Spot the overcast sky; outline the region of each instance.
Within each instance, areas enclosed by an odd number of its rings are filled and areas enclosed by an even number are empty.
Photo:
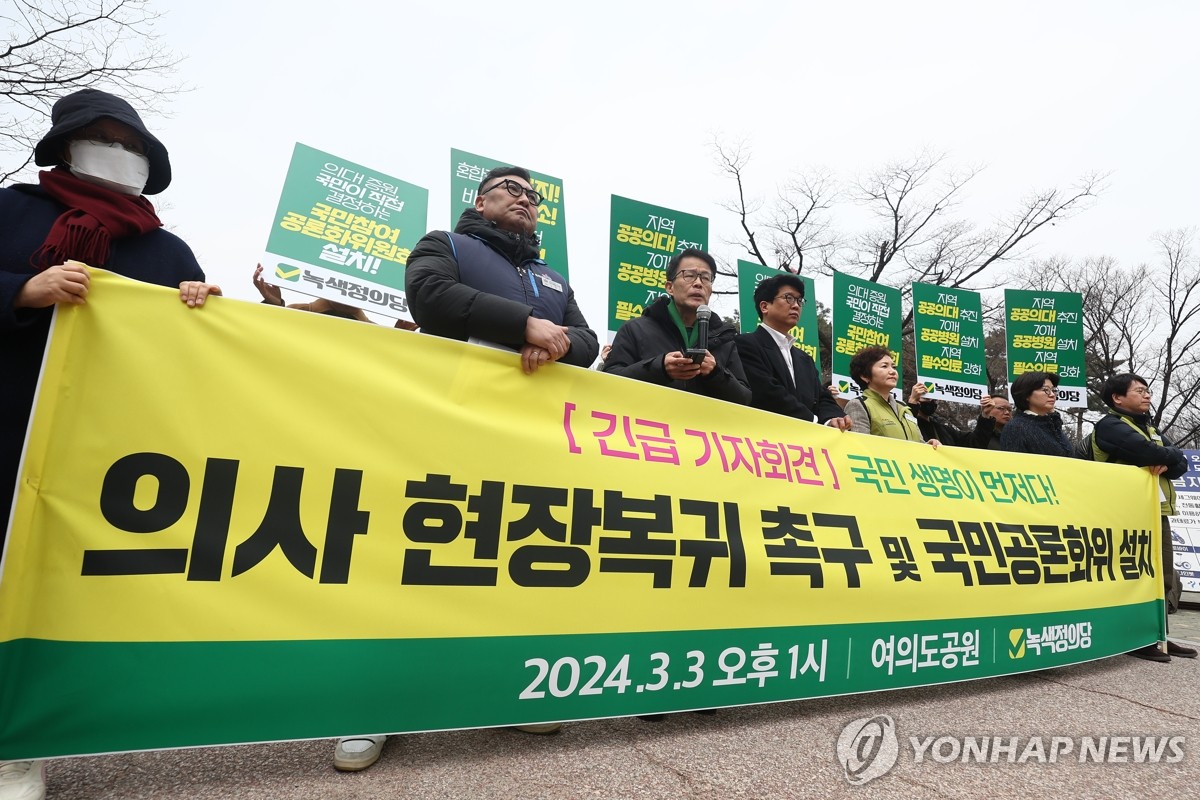
[[[929,3],[637,2],[578,4],[347,2],[337,4],[163,0],[162,42],[186,58],[177,77],[194,88],[170,102],[171,117],[148,120],[171,151],[175,182],[160,198],[165,222],[192,245],[211,279],[235,297],[258,299],[249,277],[264,248],[294,142],[299,141],[429,189],[429,228],[449,227],[449,149],[455,147],[563,177],[573,286],[592,327],[604,329],[610,193],[709,217],[712,252],[728,260],[740,255],[720,240],[736,235],[736,219],[718,205],[731,196],[732,185],[717,172],[709,145],[714,134],[751,141],[755,155],[747,173],[754,192],[769,197],[791,170],[820,166],[845,179],[926,148],[946,152],[953,163],[987,167],[972,183],[963,212],[982,224],[1012,208],[1031,190],[1069,185],[1089,170],[1111,172],[1107,191],[1091,210],[1038,236],[1034,256],[1110,254],[1126,265],[1154,258],[1150,237],[1158,230],[1200,224],[1200,168],[1196,156],[1199,5],[1182,2]]]

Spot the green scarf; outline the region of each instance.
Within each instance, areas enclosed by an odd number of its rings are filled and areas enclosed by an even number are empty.
[[[686,327],[679,312],[676,304],[673,299],[668,302],[668,311],[669,315],[681,334],[685,344],[685,349],[691,349],[695,344],[697,337],[697,331],[693,328]]]

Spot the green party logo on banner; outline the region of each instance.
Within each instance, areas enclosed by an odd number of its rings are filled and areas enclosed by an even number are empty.
[[[895,393],[899,398],[903,384],[901,361],[901,295],[900,290],[877,283],[856,278],[840,272],[834,272],[832,315],[833,341],[832,368],[833,380],[841,396],[852,399],[862,393],[849,372],[850,360],[860,350],[869,346],[882,346],[891,351],[899,377]]]
[[[531,185],[543,198],[538,208],[537,233],[541,242],[541,257],[552,268],[569,280],[566,229],[566,217],[562,179],[531,170]],[[497,167],[520,166],[456,149],[451,149],[451,188],[450,225],[452,229],[465,209],[473,207],[480,182],[489,171]]]
[[[739,259],[737,265],[740,324],[741,332],[748,333],[756,329],[759,322],[757,308],[753,297],[755,289],[762,280],[786,272]],[[808,354],[819,368],[820,364],[815,291],[815,284],[813,279],[803,276],[794,276],[804,283],[804,299],[797,325],[788,333],[796,339],[795,345]]]
[[[427,230],[428,190],[302,144],[296,143],[266,248],[264,262],[276,278],[296,285],[288,287],[301,293],[351,305],[394,318],[410,318],[404,292],[404,269],[411,249]]]
[[[920,283],[912,285],[915,350],[918,382],[923,383],[928,391],[927,399],[977,403],[988,390],[981,301],[977,292]]]
[[[676,253],[689,248],[705,250],[708,239],[708,222],[706,218],[613,195],[611,201],[610,232],[609,236],[610,268],[608,330],[613,335],[626,320],[641,316],[645,308],[665,292],[666,272],[670,260]]]
[[[1086,370],[1083,343],[1082,296],[1078,293],[1029,291],[1006,289],[1005,294],[1005,326],[1010,384],[1021,373],[1035,370],[1057,374],[1060,379],[1057,409],[1087,408]]]

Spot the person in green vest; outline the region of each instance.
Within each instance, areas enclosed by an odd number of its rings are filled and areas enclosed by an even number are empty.
[[[1181,583],[1175,569],[1172,540],[1168,516],[1175,513],[1176,492],[1171,481],[1184,475],[1188,468],[1187,459],[1181,450],[1170,445],[1154,428],[1149,414],[1152,394],[1145,379],[1130,372],[1109,377],[1101,388],[1102,398],[1111,411],[1095,425],[1093,437],[1093,454],[1097,460],[1143,467],[1158,477],[1162,533],[1161,542],[1165,596],[1168,614],[1177,610],[1181,593]],[[1197,650],[1167,639],[1166,653],[1162,651],[1157,643],[1129,652],[1135,657],[1167,663],[1172,657],[1197,658]]]
[[[918,442],[925,442],[916,419],[908,406],[897,402],[893,394],[899,376],[891,352],[884,347],[872,346],[858,351],[851,359],[849,367],[850,376],[863,388],[862,395],[849,401],[845,408],[845,413],[852,421],[852,430],[873,435]],[[941,443],[936,439],[929,439],[928,443],[936,449]]]

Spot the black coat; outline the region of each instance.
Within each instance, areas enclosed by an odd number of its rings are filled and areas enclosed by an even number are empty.
[[[663,364],[665,354],[686,349],[686,343],[670,316],[667,306],[673,300],[665,294],[646,308],[642,316],[625,322],[617,333],[603,368],[606,372],[744,405],[749,404],[752,396],[734,340],[737,334],[733,326],[715,314],[711,317],[707,348],[717,363],[710,375],[685,381],[671,379],[666,373]]]
[[[1110,456],[1110,461],[1142,467],[1149,466],[1166,466],[1165,478],[1173,480],[1183,476],[1188,470],[1187,458],[1181,450],[1173,446],[1160,434],[1161,444],[1156,443],[1150,439],[1151,422],[1148,415],[1133,415],[1111,410],[1106,416],[1096,423],[1093,435],[1097,446]],[[1129,420],[1146,434],[1140,434],[1123,420]]]
[[[0,545],[3,541],[11,499],[53,309],[16,309],[14,301],[26,282],[37,273],[31,265],[32,254],[41,246],[55,221],[67,208],[34,185],[22,185],[0,189]],[[175,235],[160,228],[144,234],[115,239],[106,263],[90,265],[145,282],[176,289],[182,281],[204,281],[204,274],[190,248]]]
[[[844,413],[833,397],[824,388],[814,361],[805,351],[791,347],[792,371],[789,371],[782,354],[770,332],[761,326],[753,332],[739,335],[734,340],[753,395],[751,403],[754,407],[812,422],[815,415],[817,423],[823,424],[831,419],[843,417]]]
[[[1013,452],[1068,457],[1073,456],[1073,448],[1063,432],[1062,418],[1056,410],[1046,415],[1035,415],[1024,412],[1015,413],[1012,420],[1005,425],[1001,434],[1001,445],[1003,450]]]

